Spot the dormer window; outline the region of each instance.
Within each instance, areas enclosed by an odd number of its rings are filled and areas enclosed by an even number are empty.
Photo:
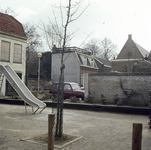
[[[90,66],[90,62],[88,58],[87,59],[87,66]]]
[[[92,58],[91,61],[91,66],[93,66],[94,62]]]
[[[87,61],[85,56],[84,59],[84,65],[87,65]]]
[[[83,65],[83,62],[79,54],[77,54],[81,64]]]

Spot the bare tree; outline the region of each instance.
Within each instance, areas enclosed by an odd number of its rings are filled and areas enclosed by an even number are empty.
[[[38,48],[42,47],[42,41],[40,35],[37,33],[36,28],[34,25],[30,25],[30,23],[26,23],[24,24],[23,25],[24,31],[27,37],[28,38],[26,44],[27,42],[26,47],[26,86],[27,84],[28,78],[30,70],[35,63],[35,59],[37,58],[37,54],[36,56],[38,49]]]
[[[52,50],[52,47],[54,44],[61,48],[60,49],[59,53],[61,54],[61,62],[60,73],[59,82],[58,93],[58,97],[57,102],[58,100],[57,107],[57,114],[56,125],[55,136],[58,137],[62,137],[63,133],[63,100],[64,86],[63,81],[64,83],[64,71],[65,67],[64,62],[64,52],[68,42],[72,39],[74,33],[69,34],[68,29],[69,24],[74,21],[78,19],[83,13],[87,8],[88,6],[85,7],[82,12],[79,13],[79,9],[80,9],[83,2],[83,0],[81,1],[72,3],[71,0],[68,0],[68,5],[66,6],[65,7],[60,5],[59,7],[54,6],[60,10],[61,18],[61,25],[59,26],[57,19],[54,12],[54,17],[55,21],[53,23],[49,18],[49,26],[46,27],[44,23],[41,20],[42,28],[41,28],[45,33],[46,37],[48,46],[49,46],[50,50]],[[65,16],[64,14],[65,11]]]
[[[84,45],[84,49],[91,51],[93,55],[99,57],[104,58],[110,60],[117,56],[116,47],[117,47],[116,45],[112,43],[110,39],[104,38],[102,41],[94,39],[92,39],[87,43]]]
[[[27,42],[26,51],[37,51],[38,49],[38,48],[42,47],[42,41],[40,35],[37,33],[36,28],[34,25],[30,25],[30,23],[27,23],[23,24],[24,31],[28,39],[27,38]]]
[[[97,39],[90,39],[92,40],[88,41],[89,42],[85,44],[83,48],[84,49],[88,50],[95,56],[97,56],[98,55],[100,51],[99,42]]]
[[[18,16],[18,15],[15,11],[10,8],[12,7],[8,7],[4,9],[1,9],[0,12],[6,14],[10,15],[14,17]]]
[[[45,34],[46,36],[47,44],[50,50],[52,49],[55,44],[57,46],[55,47],[59,47],[63,46],[61,45],[63,41],[63,34],[64,30],[63,32],[63,27],[57,27],[59,26],[55,23],[53,23],[49,20],[50,23],[49,24],[45,27],[45,26],[43,23],[43,28],[44,26],[45,28]]]
[[[115,44],[114,45],[110,39],[104,38],[100,43],[100,54],[99,55],[103,58],[108,59],[106,60],[110,60],[117,56],[116,50],[117,46]]]

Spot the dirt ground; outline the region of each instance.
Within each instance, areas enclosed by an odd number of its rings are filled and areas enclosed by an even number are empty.
[[[55,138],[54,136],[54,145],[61,146],[76,139],[77,138],[79,137],[72,135],[62,134],[64,135],[60,138]],[[34,137],[31,137],[30,139],[31,141],[40,142],[38,143],[47,144],[48,142],[48,133],[44,134],[38,135]]]

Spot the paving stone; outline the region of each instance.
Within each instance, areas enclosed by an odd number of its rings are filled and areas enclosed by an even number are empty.
[[[61,149],[64,150],[130,150],[132,141],[132,123],[142,123],[143,125],[142,146],[142,150],[151,150],[151,131],[148,127],[148,116],[142,115],[132,115],[116,113],[100,112],[89,111],[75,110],[64,109],[64,133],[83,137],[81,139],[66,146]],[[8,150],[12,148],[12,150],[47,150],[47,145],[38,144],[22,141],[20,139],[29,137],[33,136],[37,136],[48,132],[47,122],[48,118],[48,114],[52,112],[51,108],[47,108],[40,114],[33,115],[29,106],[28,108],[28,113],[23,112],[25,111],[24,106],[8,105],[4,104],[0,104],[0,149],[4,150]],[[55,150],[59,150],[56,147]]]

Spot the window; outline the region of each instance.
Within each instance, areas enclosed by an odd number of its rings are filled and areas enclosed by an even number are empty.
[[[81,64],[83,65],[83,62],[79,54],[77,54]]]
[[[73,90],[76,89],[80,89],[79,85],[77,84],[71,84]]]
[[[90,62],[88,58],[87,59],[87,66],[90,66]]]
[[[65,84],[64,86],[64,90],[71,90],[71,88],[69,84]]]
[[[94,62],[93,63],[93,59],[91,59],[91,66],[93,66]]]
[[[10,43],[5,41],[2,41],[1,44],[1,61],[4,61],[9,62],[10,60]]]
[[[131,57],[132,55],[131,51],[130,53],[129,51],[127,54],[128,57]]]
[[[52,88],[56,90],[57,88],[58,90],[58,84],[54,84]]]
[[[82,57],[84,58],[84,65],[87,65],[87,58],[86,57]]]
[[[14,53],[13,62],[18,63],[22,63],[22,45],[16,44],[14,44]]]

